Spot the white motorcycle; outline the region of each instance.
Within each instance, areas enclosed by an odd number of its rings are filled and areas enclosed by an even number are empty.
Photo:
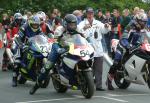
[[[122,61],[121,59],[121,64],[122,64],[121,68],[118,68],[117,73],[115,75],[114,79],[115,83],[120,89],[124,89],[128,88],[131,83],[134,83],[142,85],[147,85],[150,89],[150,33],[147,32],[144,36],[142,33],[142,39],[140,45],[138,45],[130,50],[129,53],[125,53],[125,56],[124,54]]]
[[[57,92],[61,92],[62,93],[66,92],[68,88],[80,88],[80,89],[82,93],[85,98],[90,98],[93,96],[94,92],[94,84],[92,72],[91,66],[92,68],[92,61],[94,54],[94,50],[92,46],[86,41],[86,39],[77,34],[75,35],[73,35],[72,40],[69,40],[73,42],[70,44],[69,51],[61,55],[61,56],[57,62],[55,66],[52,70],[52,74],[51,74],[54,87]]]

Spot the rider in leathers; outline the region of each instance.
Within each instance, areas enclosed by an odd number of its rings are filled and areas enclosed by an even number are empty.
[[[3,57],[3,61],[2,70],[7,70],[5,69],[9,67],[7,67],[8,65],[9,59],[7,53],[6,52],[6,48],[10,48],[10,50],[12,45],[13,39],[18,32],[20,27],[25,23],[21,14],[22,13],[15,13],[14,16],[14,20],[9,26],[9,28],[7,32],[7,45],[4,52]]]
[[[59,26],[55,31],[54,33],[54,37],[55,37],[59,38],[57,39],[58,43],[54,43],[52,46],[52,49],[48,57],[48,61],[46,62],[44,66],[41,70],[41,72],[35,85],[32,89],[31,88],[30,94],[34,94],[39,87],[40,87],[43,80],[45,80],[48,75],[50,70],[56,62],[60,54],[68,50],[69,43],[73,41],[70,41],[73,35],[80,34],[81,34],[82,37],[83,35],[77,31],[77,19],[75,15],[71,14],[67,14],[64,19],[63,24],[63,26]]]
[[[145,33],[146,29],[145,31],[145,27],[147,20],[147,18],[142,15],[137,14],[134,18],[127,26],[122,36],[122,38],[121,38],[117,47],[117,49],[115,53],[115,56],[113,64],[110,68],[110,70],[109,70],[107,79],[106,83],[108,90],[114,90],[114,87],[112,85],[112,81],[116,72],[117,68],[121,67],[121,63],[120,62],[125,52],[129,52],[130,48],[131,49],[140,43],[140,39],[141,35]]]
[[[18,45],[21,50],[21,53],[20,54],[21,56],[26,47],[25,45],[27,41],[28,38],[32,37],[41,33],[42,33],[41,29],[40,28],[40,18],[36,15],[32,15],[34,16],[31,16],[26,24],[21,27],[18,33],[18,37],[15,38],[16,43],[17,45],[14,51],[17,50]],[[17,86],[17,78],[19,73],[17,72],[19,72],[18,68],[19,64],[18,66],[21,57],[19,57],[19,54],[17,58],[15,58],[15,63],[13,63],[17,65],[14,65],[13,74],[12,86],[15,87]]]

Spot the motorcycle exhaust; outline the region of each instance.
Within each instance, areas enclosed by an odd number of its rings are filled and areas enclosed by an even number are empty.
[[[112,66],[113,65],[113,61],[112,60],[108,55],[107,53],[103,53],[105,54],[103,56],[106,62],[109,66]]]
[[[14,63],[13,55],[10,49],[8,48],[6,48],[6,52],[11,64],[15,64]]]

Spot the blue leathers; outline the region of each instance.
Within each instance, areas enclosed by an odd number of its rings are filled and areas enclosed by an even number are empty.
[[[24,25],[23,25],[20,29],[18,33],[18,37],[15,38],[16,44],[17,44],[13,51],[14,55],[15,53],[17,58],[15,58],[15,65],[13,71],[13,82],[12,86],[15,87],[17,86],[17,78],[19,73],[18,66],[19,68],[18,61],[20,61],[21,57],[21,55],[23,51],[25,49],[25,45],[27,41],[27,39],[36,35],[40,35],[38,34],[42,33],[40,27],[37,31],[33,31],[29,25],[28,23]],[[19,46],[20,48],[20,52],[21,52],[19,55],[18,52],[16,52],[18,48]]]
[[[114,62],[117,63],[119,62],[124,54],[124,52],[128,51],[131,47],[138,45],[140,42],[140,36],[143,35],[141,34],[145,32],[142,31],[130,30],[129,37],[127,38],[122,38],[119,42],[119,43],[117,47],[117,51],[116,49],[115,55]]]
[[[18,32],[19,38],[20,38],[23,43],[27,37],[28,38],[29,38],[39,34],[42,32],[41,29],[38,29],[38,30],[34,32],[31,28],[28,23],[24,25],[20,28],[19,34]]]

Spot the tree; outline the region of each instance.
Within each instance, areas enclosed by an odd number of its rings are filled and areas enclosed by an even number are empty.
[[[63,13],[61,14],[69,13],[76,9],[84,9],[88,6],[90,6],[96,9],[99,8],[103,9],[104,11],[108,9],[111,11],[113,10],[111,9],[117,9],[122,10],[126,8],[132,9],[136,6],[140,6],[139,7],[144,9],[147,10],[149,9],[150,0],[144,0],[144,3],[143,0],[1,0],[0,7],[3,9],[8,10],[12,10],[13,12],[20,11],[18,10],[22,11],[27,9],[28,10],[35,11],[42,10],[46,12],[51,11],[55,8],[57,8]]]

